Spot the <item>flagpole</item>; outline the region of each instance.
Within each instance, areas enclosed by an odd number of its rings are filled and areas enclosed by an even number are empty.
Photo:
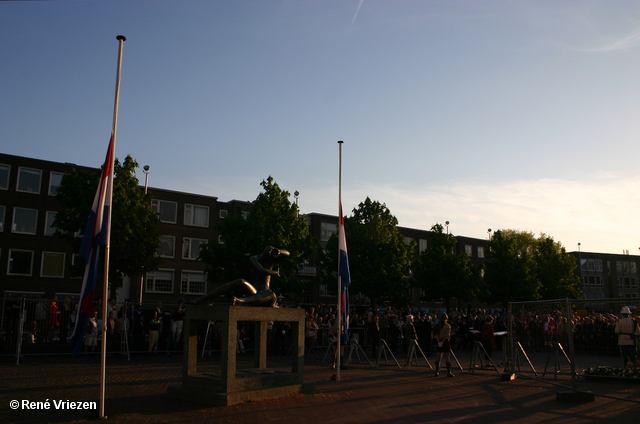
[[[336,381],[340,381],[341,358],[340,351],[341,353],[342,333],[341,335],[342,327],[342,285],[340,271],[340,246],[338,249],[338,291],[337,318],[338,322],[337,331],[337,336],[336,367]],[[342,150],[343,140],[338,141],[339,147],[339,215],[339,220],[342,215],[341,206],[341,189],[342,167]],[[340,226],[340,221],[337,225]]]
[[[107,341],[106,336],[106,332],[108,316],[107,315],[109,271],[111,214],[109,214],[109,223],[107,227],[107,243],[105,247],[104,278],[103,277],[102,315],[103,319],[102,330],[101,361],[100,388],[100,404],[99,419],[106,419],[104,411],[105,402],[106,370],[106,347]],[[113,143],[112,150],[115,153],[118,111],[120,83],[123,43],[126,39],[123,35],[119,35],[115,38],[119,41],[119,48],[117,66],[116,84],[112,130]],[[113,188],[114,166],[112,162],[110,173],[111,188]],[[109,205],[111,205],[112,195],[112,189],[106,194],[109,198]],[[115,154],[114,153],[113,158],[115,162]]]

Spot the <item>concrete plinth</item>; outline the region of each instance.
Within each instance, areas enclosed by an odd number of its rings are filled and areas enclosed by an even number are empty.
[[[224,406],[254,400],[259,400],[313,391],[317,384],[304,382],[304,311],[300,309],[219,305],[217,306],[191,306],[187,308],[184,324],[184,356],[182,385],[169,387],[169,394],[183,399],[194,400]],[[219,374],[205,374],[197,372],[197,330],[199,321],[220,321],[222,325],[221,369]],[[267,324],[268,320],[289,322],[291,326],[291,372],[267,369]],[[255,322],[255,351],[253,368],[240,371],[236,370],[236,333],[238,322]]]

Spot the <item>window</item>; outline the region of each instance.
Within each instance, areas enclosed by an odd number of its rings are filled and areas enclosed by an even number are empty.
[[[228,211],[226,210],[220,210],[219,213],[219,218],[222,219],[226,218],[227,214],[228,216]]]
[[[405,241],[405,242],[406,245],[410,245],[412,243],[413,239],[412,237],[404,237]]]
[[[419,239],[419,252],[423,252],[423,251],[427,250],[427,240],[425,239]]]
[[[5,211],[6,209],[4,205],[0,205],[0,232],[3,232],[4,230]]]
[[[9,183],[10,165],[0,164],[0,189],[4,190],[8,190]]]
[[[242,219],[246,220],[248,218],[249,212],[245,211],[242,211],[241,214]]]
[[[185,238],[183,240],[183,251],[182,258],[187,259],[194,260],[198,258],[200,251],[201,245],[207,243],[207,239]]]
[[[630,262],[616,261],[616,269],[618,274],[636,274],[637,272],[636,263],[634,262]]]
[[[64,277],[64,272],[65,254],[57,252],[43,252],[42,258],[41,277],[56,277],[60,278]]]
[[[465,252],[470,258],[472,255],[472,245],[465,245]]]
[[[12,230],[13,233],[28,234],[36,234],[36,230],[38,210],[32,209],[18,208],[14,208],[14,212]]]
[[[146,292],[173,293],[173,286],[174,270],[159,270],[157,271],[147,273]]]
[[[161,257],[170,258],[175,258],[175,237],[173,236],[164,235],[160,237],[160,246],[157,254]]]
[[[602,272],[602,260],[586,259],[581,259],[581,270],[584,271],[595,271]]]
[[[46,214],[45,228],[44,235],[47,236],[52,236],[56,233],[56,229],[54,225],[54,220],[57,213],[58,212],[52,211],[47,211]]]
[[[337,234],[337,226],[338,225],[324,222],[321,222],[321,241],[328,241],[332,233],[333,234]]]
[[[16,191],[40,194],[41,178],[42,171],[40,170],[20,167],[18,173],[18,178]]]
[[[186,271],[182,272],[181,285],[181,292],[188,294],[206,294],[206,277],[204,273],[200,272],[193,272]]]
[[[218,243],[220,244],[224,244],[224,239],[223,241],[222,235],[218,235]]]
[[[12,275],[26,275],[30,276],[32,274],[33,256],[34,252],[25,250],[13,250],[13,249],[9,251],[9,256],[8,269],[7,274]]]
[[[478,246],[478,256],[479,258],[483,258],[485,257],[484,252],[484,247],[482,246]]]
[[[197,205],[189,204],[185,204],[185,208],[184,225],[203,227],[208,228],[209,224],[209,207]]]
[[[50,174],[49,195],[54,196],[56,195],[64,174],[62,173],[55,172],[51,172]]]
[[[153,199],[151,203],[152,208],[159,214],[159,218],[161,222],[166,223],[170,223],[175,224],[177,221],[177,203],[163,200]]]

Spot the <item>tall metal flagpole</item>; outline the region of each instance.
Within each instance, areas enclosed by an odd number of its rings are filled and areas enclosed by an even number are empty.
[[[341,332],[343,323],[342,322],[342,288],[340,272],[340,245],[338,248],[338,291],[337,318],[338,322],[337,331],[337,339],[336,364],[336,381],[340,381],[341,357],[340,353],[342,338]],[[339,147],[339,213],[338,234],[340,234],[339,230],[341,211],[341,185],[342,163],[342,147],[343,141],[338,141]]]
[[[100,402],[99,419],[107,419],[104,413],[106,373],[106,332],[107,322],[108,286],[110,247],[110,228],[111,214],[109,214],[109,221],[107,239],[107,243],[105,247],[104,277],[103,282],[103,294],[102,299],[103,303],[102,314],[103,319],[102,328],[101,363],[100,386]],[[118,110],[122,56],[123,44],[126,38],[119,34],[116,38],[119,42],[115,96],[113,122],[112,126],[113,142],[113,152],[115,153],[117,125]],[[114,167],[112,163],[109,178],[113,185],[114,171]],[[109,205],[112,205],[112,190],[107,194],[109,197]],[[112,159],[115,160],[115,154]]]

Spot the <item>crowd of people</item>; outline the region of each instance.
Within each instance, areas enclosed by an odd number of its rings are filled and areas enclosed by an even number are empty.
[[[508,332],[507,313],[500,309],[429,309],[395,308],[389,307],[380,309],[366,308],[351,308],[348,325],[350,338],[358,340],[360,346],[375,355],[383,341],[393,354],[408,353],[412,339],[416,342],[424,354],[429,357],[452,351],[472,349],[476,341],[481,342],[486,354],[486,366],[491,366],[490,357],[493,351],[503,348],[498,336]],[[623,356],[623,362],[636,360],[637,341],[640,337],[640,329],[630,309],[625,307],[619,313],[572,313],[570,333],[566,310],[519,310],[514,312],[512,324],[515,338],[527,351],[536,352],[554,348],[556,342],[568,347],[568,334],[572,333],[574,350],[578,354]],[[118,306],[113,298],[107,305],[107,320],[101,319],[102,303],[98,301],[90,318],[84,342],[84,352],[94,352],[101,342],[102,325],[106,326],[107,351],[170,352],[181,350],[184,318],[188,305],[182,294],[174,303],[165,308],[160,301],[152,307],[132,304],[128,300]],[[67,297],[60,303],[57,298],[24,299],[19,295],[5,298],[1,342],[2,353],[14,351],[22,322],[22,344],[37,345],[46,353],[46,346],[70,344],[77,311],[77,303]],[[306,308],[305,341],[307,352],[315,344],[319,346],[331,346],[338,336],[335,305],[320,304]],[[267,327],[267,343],[270,353],[284,355],[289,353],[291,337],[290,323],[269,321]],[[212,350],[220,350],[222,333],[221,324],[203,322],[199,331],[200,346]],[[254,338],[252,323],[239,323],[236,333],[237,353],[243,353],[253,348]],[[446,340],[439,340],[444,325],[449,326]]]
[[[102,342],[102,326],[106,329],[106,342],[107,352],[144,351],[156,352],[160,350],[169,352],[177,350],[181,341],[185,310],[185,297],[180,295],[175,304],[165,309],[160,301],[151,308],[145,308],[141,305],[134,306],[128,300],[118,306],[113,298],[107,304],[107,319],[102,319],[103,305],[101,301],[95,302],[93,310],[90,315],[83,342],[85,352],[94,352]],[[5,299],[4,310],[0,338],[0,348],[4,354],[14,352],[19,339],[18,335],[22,333],[21,344],[24,352],[44,353],[65,351],[64,344],[71,350],[72,336],[75,328],[78,304],[67,297],[59,306],[57,296],[50,298],[24,299],[19,295]]]
[[[623,307],[620,314],[595,312],[572,314],[572,326],[567,333],[567,310],[535,310],[514,312],[513,327],[517,341],[528,351],[537,352],[554,349],[555,343],[560,343],[565,349],[568,345],[568,334],[573,334],[574,350],[578,354],[621,356],[624,363],[635,362],[640,329],[629,308]],[[442,315],[444,311],[436,309],[417,311],[410,308],[398,309],[389,307],[375,311],[371,307],[361,312],[352,307],[349,316],[350,334],[357,334],[358,343],[376,353],[382,339],[393,353],[408,352],[410,341],[414,338],[426,356],[433,356],[438,351],[438,332],[443,322]],[[447,311],[447,322],[451,326],[449,342],[451,351],[473,349],[474,342],[479,341],[486,352],[486,366],[493,366],[489,360],[493,351],[501,349],[500,337],[509,331],[507,313],[501,309],[472,309],[460,310],[456,308]],[[328,305],[318,305],[307,312],[307,329],[312,331],[307,334],[307,346],[312,345],[314,339],[320,345],[329,345],[331,337],[331,324],[335,318],[335,309]],[[621,328],[620,320],[626,320],[625,328]]]

